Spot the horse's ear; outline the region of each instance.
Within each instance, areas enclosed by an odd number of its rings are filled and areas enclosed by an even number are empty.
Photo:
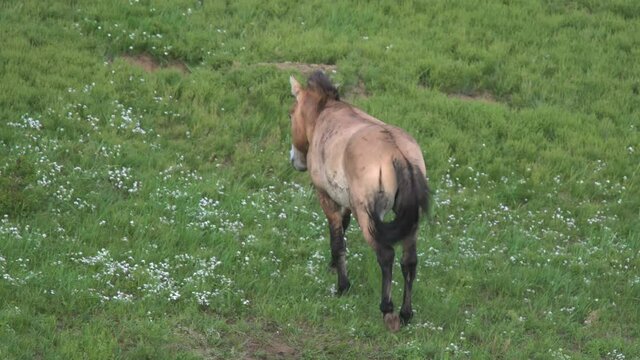
[[[293,75],[291,75],[289,80],[291,85],[291,92],[294,97],[298,98],[298,96],[301,90],[301,86],[299,82],[295,79]]]

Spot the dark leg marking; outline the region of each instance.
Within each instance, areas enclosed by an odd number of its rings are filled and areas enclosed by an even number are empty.
[[[394,306],[391,297],[391,292],[392,270],[395,253],[393,247],[381,245],[379,245],[377,251],[377,259],[381,269],[382,277],[382,284],[381,295],[380,310],[383,314],[392,313]]]
[[[334,201],[324,192],[318,191],[318,196],[322,208],[327,218],[329,226],[330,234],[331,262],[331,267],[336,269],[338,278],[337,292],[340,296],[350,288],[350,283],[347,276],[346,261],[346,243],[344,237],[344,227],[343,229],[344,217],[343,212],[339,205]]]
[[[417,257],[416,244],[416,240],[415,235],[407,239],[405,242],[403,250],[403,256],[401,264],[401,267],[404,279],[404,287],[403,302],[400,313],[400,317],[403,324],[407,324],[413,315],[411,302],[412,294],[412,286],[416,276]]]
[[[338,278],[338,286],[337,291],[338,295],[341,295],[347,291],[350,287],[350,283],[347,276],[346,265],[346,244],[343,231],[341,226],[330,225],[330,238],[331,254],[332,258],[331,262],[331,266],[337,270]]]
[[[346,209],[343,215],[342,219],[342,223],[343,233],[346,233],[348,227],[350,223],[351,217],[351,211],[348,209]]]

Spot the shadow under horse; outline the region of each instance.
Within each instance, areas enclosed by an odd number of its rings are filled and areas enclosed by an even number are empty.
[[[337,271],[338,279],[337,292],[342,294],[349,289],[345,255],[347,250],[344,235],[353,212],[361,228],[364,238],[376,253],[382,276],[382,286],[380,308],[386,326],[393,331],[399,330],[401,322],[405,325],[412,316],[412,285],[416,275],[417,257],[416,247],[417,233],[422,214],[428,210],[429,190],[426,178],[426,168],[421,149],[415,140],[402,129],[384,123],[361,110],[341,100],[336,88],[324,73],[317,71],[308,78],[305,88],[294,77],[290,77],[291,91],[296,100],[290,111],[292,140],[291,161],[294,168],[300,171],[308,170],[322,208],[328,220],[330,232],[331,264]],[[397,243],[401,243],[403,250],[401,265],[404,281],[403,301],[399,315],[395,313],[391,295],[392,268],[395,255],[394,248]],[[389,221],[385,221],[385,213],[394,218]]]

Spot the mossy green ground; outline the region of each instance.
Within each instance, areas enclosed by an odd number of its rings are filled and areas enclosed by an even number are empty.
[[[0,7],[0,359],[200,358],[436,358],[637,359],[640,355],[640,2],[630,1],[456,1],[351,3],[272,1],[28,1],[1,1]],[[324,64],[345,99],[389,123],[406,128],[422,145],[433,193],[433,212],[420,231],[418,276],[414,291],[415,316],[411,325],[392,335],[384,328],[378,308],[380,275],[375,257],[354,225],[348,233],[348,265],[353,288],[346,297],[333,296],[335,275],[329,271],[328,231],[306,173],[296,173],[289,164],[289,74],[304,80],[300,64]],[[396,265],[395,300],[399,306],[401,277]],[[140,66],[142,54],[156,65]]]

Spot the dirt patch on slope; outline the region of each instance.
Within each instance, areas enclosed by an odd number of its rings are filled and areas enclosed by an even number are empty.
[[[348,85],[339,88],[340,93],[342,97],[348,100],[352,100],[358,98],[368,98],[369,93],[363,80],[358,78],[358,83],[350,86]]]
[[[266,62],[256,63],[255,66],[271,66],[283,71],[289,71],[293,70],[298,71],[304,75],[307,76],[317,70],[321,70],[328,74],[335,73],[338,69],[336,65],[330,64],[319,64],[295,62],[290,62]],[[367,98],[369,94],[362,79],[359,79],[357,84],[351,85],[339,86],[339,90],[341,97],[346,99]]]
[[[334,72],[338,69],[336,65],[326,64],[314,64],[295,62],[290,62],[267,62],[257,63],[254,65],[261,66],[272,66],[277,68],[280,70],[296,70],[302,73],[307,75],[312,73],[317,70],[321,70],[327,73],[330,72]]]
[[[265,339],[259,339],[253,338],[248,341],[246,348],[247,353],[245,358],[246,360],[261,359],[269,360],[274,359],[295,359],[299,358],[298,351],[281,341],[275,338]]]
[[[176,334],[184,340],[173,346],[177,349],[187,350],[203,359],[220,359],[229,351],[235,352],[238,359],[247,360],[254,360],[297,359],[301,356],[300,351],[288,344],[287,337],[277,325],[269,323],[265,324],[248,322],[252,330],[247,330],[240,326],[234,329],[228,328],[219,332],[214,330],[215,335],[206,335],[195,329],[185,326],[179,326],[176,330]]]
[[[157,71],[161,69],[172,69],[177,70],[182,73],[187,74],[191,72],[184,62],[176,60],[170,61],[166,63],[163,63],[157,59],[146,53],[133,55],[129,54],[121,55],[122,59],[131,65],[142,68],[145,72],[153,72]]]
[[[458,93],[448,94],[449,97],[452,98],[464,101],[476,101],[491,104],[495,104],[499,102],[493,97],[493,95],[487,92],[481,92],[483,93],[471,94],[460,94]]]

